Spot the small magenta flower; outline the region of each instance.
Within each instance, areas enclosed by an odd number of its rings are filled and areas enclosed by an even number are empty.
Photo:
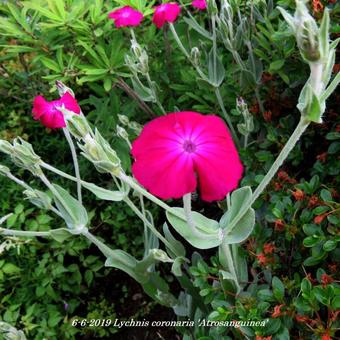
[[[115,25],[117,28],[122,27],[126,27],[137,26],[140,24],[144,17],[142,13],[136,10],[129,6],[125,6],[121,8],[113,11],[109,13],[108,17],[113,20]]]
[[[43,96],[38,96],[34,98],[32,113],[35,120],[40,120],[43,125],[48,128],[53,129],[61,128],[66,127],[66,125],[63,114],[58,108],[64,106],[68,110],[73,112],[76,114],[80,114],[80,108],[75,98],[67,91],[59,100],[55,100],[50,102],[46,101]]]
[[[139,137],[132,144],[132,154],[135,160],[132,169],[133,174],[140,183],[153,194],[163,199],[180,198],[189,193],[194,192],[199,184],[201,198],[206,201],[212,201],[224,199],[228,192],[236,188],[241,177],[243,169],[238,153],[227,128],[222,119],[213,115],[205,115],[195,112],[175,112],[155,119],[145,125]]]
[[[152,21],[156,26],[157,28],[161,28],[164,24],[168,22],[173,23],[177,18],[179,14],[181,9],[179,5],[176,3],[164,3],[166,4],[162,4],[155,7],[155,10]]]
[[[207,6],[206,0],[193,0],[192,2],[192,6],[200,10],[204,10],[208,7]]]

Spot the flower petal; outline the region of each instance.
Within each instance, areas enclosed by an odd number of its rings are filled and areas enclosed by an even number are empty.
[[[132,166],[132,172],[136,179],[148,190],[155,195],[163,199],[179,198],[188,193],[195,191],[197,183],[193,168],[192,159],[183,153],[182,154],[175,151],[169,152],[167,148],[159,148],[137,159]]]
[[[69,92],[65,92],[65,94],[58,100],[52,102],[56,105],[55,106],[61,105],[60,106],[64,105],[66,109],[75,113],[78,114],[80,113],[80,108],[76,100]]]
[[[39,95],[34,98],[32,113],[33,113],[33,118],[36,120],[38,120],[49,108],[50,103],[45,100],[43,96]]]
[[[219,117],[213,116],[205,116],[205,123],[196,139],[197,145],[197,151],[194,158],[194,167],[198,175],[202,199],[206,201],[211,201],[224,199],[227,194],[237,187],[243,171],[243,167],[236,148],[233,142],[229,132],[225,124]]]

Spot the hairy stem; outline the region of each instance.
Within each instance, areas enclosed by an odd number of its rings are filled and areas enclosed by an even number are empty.
[[[63,128],[63,131],[64,133],[70,148],[72,156],[74,166],[75,174],[77,181],[77,195],[79,203],[82,204],[82,190],[80,172],[79,167],[76,150],[71,136],[69,131],[67,128]]]
[[[34,237],[38,236],[45,237],[50,237],[50,235],[49,231],[27,231],[15,230],[4,228],[0,228],[0,235],[7,236],[29,237]]]
[[[249,202],[245,204],[243,209],[239,212],[228,227],[229,233],[232,231],[235,226],[240,220],[257,199],[271,181],[277,171],[283,163],[302,135],[310,123],[311,122],[302,117],[299,122],[299,123],[291,136],[275,161],[272,165],[270,169],[260,183],[254,192]],[[227,237],[228,233],[225,236]]]
[[[230,246],[228,244],[222,243],[221,245],[222,249],[227,261],[228,269],[232,275],[233,275],[235,284],[238,293],[239,292],[241,291],[240,286],[235,268],[234,261],[232,254],[230,250]]]
[[[143,222],[164,244],[167,247],[175,254],[177,255],[176,249],[172,247],[172,246],[162,234],[157,230],[153,224],[149,222],[145,216],[143,214],[135,205],[129,198],[125,198],[124,201],[134,212]]]

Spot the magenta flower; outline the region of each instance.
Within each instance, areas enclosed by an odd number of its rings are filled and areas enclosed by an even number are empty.
[[[59,100],[55,100],[50,102],[46,101],[43,96],[38,96],[34,98],[33,108],[32,111],[34,120],[40,120],[45,127],[53,129],[62,128],[66,126],[63,114],[58,108],[64,106],[68,110],[78,114],[80,113],[80,108],[75,98],[67,91]]]
[[[133,174],[140,183],[153,194],[163,199],[179,198],[188,193],[195,191],[198,182],[202,199],[208,201],[221,200],[231,191],[237,187],[242,174],[243,168],[239,158],[238,153],[227,128],[222,119],[214,115],[204,115],[194,112],[175,112],[155,119],[145,125],[139,137],[132,144],[132,154],[135,160],[132,169]]]
[[[206,0],[193,0],[192,2],[192,6],[200,10],[205,10],[207,7]]]
[[[166,4],[162,4],[155,7],[155,10],[152,21],[156,26],[158,28],[160,28],[167,22],[173,23],[177,18],[180,12],[180,6],[176,3],[164,3]]]
[[[113,11],[109,13],[108,17],[113,20],[114,20],[114,23],[117,28],[122,27],[137,26],[140,24],[144,17],[142,13],[136,10],[129,6],[125,6],[121,8]]]

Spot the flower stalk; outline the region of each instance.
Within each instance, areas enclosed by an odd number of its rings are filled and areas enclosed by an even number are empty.
[[[70,133],[68,129],[67,128],[63,128],[63,131],[70,148],[72,156],[74,167],[77,183],[77,195],[79,203],[82,204],[82,190],[80,173],[77,155],[75,147]]]

